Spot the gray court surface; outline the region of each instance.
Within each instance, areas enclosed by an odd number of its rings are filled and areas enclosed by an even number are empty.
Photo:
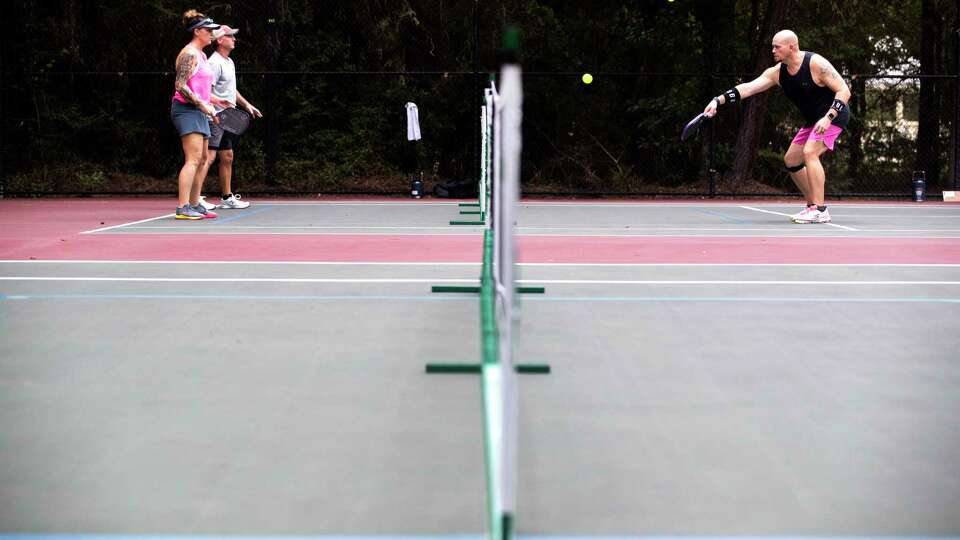
[[[796,225],[786,218],[802,208],[795,204],[760,204],[670,203],[658,204],[602,203],[586,204],[537,202],[521,204],[517,232],[522,235],[705,236],[819,236],[920,237],[955,238],[960,236],[960,207],[944,205],[878,204],[830,204],[833,223],[825,225]],[[458,214],[457,203],[335,202],[266,202],[243,212],[224,210],[219,218],[198,223],[171,220],[166,216],[126,225],[98,230],[96,234],[136,234],[189,232],[193,234],[443,234],[468,235],[479,234],[480,227],[449,226],[449,220],[469,220],[477,217]]]
[[[1,275],[58,280],[5,280],[0,308],[0,455],[0,521],[7,532],[73,532],[219,534],[461,534],[483,531],[483,485],[479,382],[472,376],[425,375],[425,362],[478,360],[478,306],[474,295],[430,295],[428,285],[476,280],[477,265],[0,264]],[[552,375],[522,377],[519,530],[529,534],[862,535],[940,535],[960,532],[960,355],[960,269],[954,266],[781,267],[777,266],[527,266],[521,267],[524,281],[546,285],[545,296],[524,296],[517,359],[551,363]],[[203,282],[212,276],[232,281]]]
[[[431,294],[430,285],[475,284],[480,271],[478,263],[217,263],[0,261],[0,533],[244,535],[433,536],[478,535],[485,528],[480,381],[473,375],[426,375],[425,363],[479,361],[479,308],[476,294]],[[960,265],[656,265],[528,264],[519,266],[521,284],[546,286],[546,294],[521,296],[516,361],[551,364],[552,374],[521,376],[518,529],[524,535],[612,537],[621,535],[716,536],[959,536],[960,519]],[[958,236],[957,208],[916,212],[905,205],[900,210],[852,207],[830,212],[858,231],[812,226],[808,234],[887,234],[866,229],[943,230],[916,234]],[[704,228],[753,227],[727,218],[783,221],[782,216],[740,208],[662,207],[681,224]],[[530,223],[624,227],[591,206],[531,206],[523,209]],[[268,219],[303,227],[339,224],[323,211],[290,220],[309,205],[278,205],[210,228]],[[395,208],[372,205],[323,207],[356,214],[350,226],[374,226]],[[455,217],[452,205],[433,205],[400,226],[425,227]],[[182,226],[171,220],[155,220],[92,234],[121,234]],[[656,224],[650,209],[637,213],[637,223]],[[766,205],[761,209],[786,213],[787,206]]]

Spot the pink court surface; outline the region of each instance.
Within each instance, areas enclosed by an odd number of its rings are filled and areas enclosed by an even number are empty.
[[[190,222],[172,220],[170,199],[55,199],[0,200],[0,260],[96,260],[193,261],[214,249],[217,261],[477,262],[482,243],[478,227],[446,225],[446,218],[457,219],[456,202],[355,199],[261,201],[248,211],[222,210],[218,219]],[[831,206],[834,224],[798,225],[787,222],[785,215],[797,211],[796,205],[765,202],[581,202],[523,201],[524,212],[534,214],[519,224],[519,261],[525,263],[798,264],[960,264],[960,203],[842,203]],[[373,214],[343,211],[348,208],[374,208]]]

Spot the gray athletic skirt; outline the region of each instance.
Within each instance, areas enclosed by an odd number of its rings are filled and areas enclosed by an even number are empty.
[[[199,108],[192,104],[188,105],[173,99],[171,109],[171,119],[178,133],[181,137],[191,133],[200,133],[206,138],[210,138],[209,117],[202,112]]]

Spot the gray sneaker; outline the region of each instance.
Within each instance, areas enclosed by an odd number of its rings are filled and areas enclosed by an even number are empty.
[[[175,215],[175,219],[182,220],[201,220],[204,216],[188,204],[181,207],[177,207]]]
[[[190,207],[195,211],[199,213],[204,218],[216,218],[217,214],[211,211],[206,209],[202,204],[197,204],[197,205]]]
[[[233,194],[227,198],[222,200],[218,208],[229,209],[244,209],[249,207],[251,203],[241,200],[241,194]]]

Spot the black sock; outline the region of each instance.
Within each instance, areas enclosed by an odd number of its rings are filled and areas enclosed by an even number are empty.
[[[808,202],[807,204],[807,208],[814,206],[816,206],[816,204],[811,202]]]
[[[822,212],[826,211],[827,207],[828,206],[825,205],[821,206],[817,206],[817,210],[821,212]]]
[[[226,194],[222,195],[222,200],[226,200],[233,196],[233,194],[231,193]]]

